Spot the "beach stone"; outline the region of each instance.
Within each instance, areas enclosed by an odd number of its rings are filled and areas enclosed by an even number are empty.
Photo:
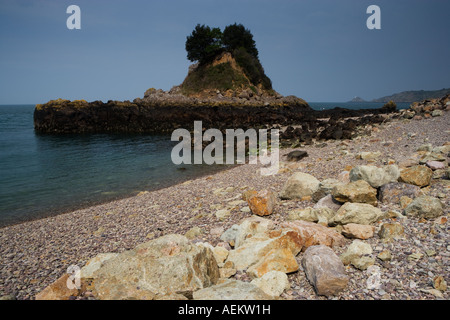
[[[324,208],[328,208],[332,210],[333,211],[338,211],[339,209],[342,205],[342,203],[334,199],[331,194],[328,194],[328,195],[322,198],[315,204],[313,208],[315,209]]]
[[[377,257],[378,258],[383,261],[390,261],[392,259],[392,255],[390,251],[391,250],[384,250],[378,254]]]
[[[404,229],[402,225],[398,223],[384,223],[381,227],[379,232],[378,233],[379,237],[384,241],[382,242],[390,242],[396,239],[402,238],[404,235]]]
[[[333,188],[337,187],[335,186],[343,185],[344,183],[336,179],[326,179],[320,182],[318,190],[314,193],[312,197],[314,201],[318,201],[324,197],[332,193]]]
[[[432,144],[430,143],[426,143],[428,144],[424,144],[420,146],[415,150],[417,151],[422,151],[431,152],[433,148]]]
[[[274,271],[279,271],[285,273],[291,273],[297,271],[299,267],[294,255],[290,249],[286,248],[277,248],[270,251],[259,261],[248,268],[246,272],[250,277],[254,278],[258,278],[263,276],[269,272]]]
[[[432,153],[427,153],[423,155],[420,156],[419,160],[419,164],[424,165],[428,162],[431,161],[443,162],[446,161],[446,156],[448,155],[445,155],[439,152],[430,152]]]
[[[392,182],[396,182],[400,176],[400,171],[396,165],[390,165],[380,168],[373,166],[369,166],[361,165],[353,168],[350,172],[349,176],[351,182],[359,180],[363,180],[367,182],[374,188],[378,188],[385,184]]]
[[[336,179],[343,183],[347,183],[351,182],[350,179],[350,171],[344,170],[346,171],[343,171],[338,174],[338,179]]]
[[[405,196],[411,198],[417,197],[420,193],[420,187],[410,184],[398,182],[389,183],[384,185],[380,187],[379,192],[379,198],[381,202],[385,203],[389,203],[396,204],[400,203],[401,198]]]
[[[438,109],[439,110],[433,110],[431,114],[433,116],[431,117],[435,117],[442,116],[443,115],[443,111]]]
[[[405,209],[405,215],[410,216],[428,219],[433,219],[443,215],[443,206],[440,200],[436,198],[429,196],[420,196],[412,201]]]
[[[270,271],[259,278],[253,279],[250,283],[255,285],[263,291],[270,296],[274,297],[278,297],[286,290],[290,289],[290,284],[287,276],[284,272],[278,271]]]
[[[234,247],[237,236],[239,232],[240,226],[236,224],[234,225],[233,225],[228,229],[220,236],[220,240],[224,241],[230,244],[230,246]]]
[[[400,177],[400,181],[422,187],[429,185],[433,173],[431,169],[425,166],[419,165],[401,170]]]
[[[413,201],[413,199],[407,196],[401,196],[400,199],[400,206],[403,210],[404,209]]]
[[[407,168],[415,166],[419,164],[418,160],[416,159],[406,159],[408,160],[404,160],[398,163],[399,168]]]
[[[294,220],[296,221],[285,222],[281,224],[282,229],[283,228],[291,229],[297,232],[304,241],[303,247],[303,251],[309,247],[313,245],[325,245],[331,247],[337,247],[341,246],[345,244],[345,238],[340,234],[331,228],[326,227],[321,225],[310,222],[299,220]]]
[[[197,242],[196,245],[199,246],[203,246],[211,250],[213,253],[217,263],[219,266],[223,264],[227,257],[229,252],[227,249],[222,246],[219,246],[213,247],[210,243],[206,242]]]
[[[358,158],[364,160],[374,160],[380,157],[383,154],[380,152],[362,152],[358,154]]]
[[[191,240],[202,234],[203,234],[203,229],[197,226],[195,226],[193,227],[185,233],[185,237]]]
[[[347,249],[340,257],[340,258],[344,265],[352,264],[355,267],[361,270],[366,270],[369,266],[374,264],[375,259],[370,256],[373,251],[369,244],[357,239],[353,241]]]
[[[219,269],[213,253],[209,248],[192,244],[186,237],[174,234],[169,234],[138,246],[134,249],[123,252],[105,262],[93,275],[94,283],[94,294],[98,299],[105,300],[138,299],[149,300],[157,297],[180,292],[192,292],[215,284],[219,278]]]
[[[295,150],[290,152],[287,154],[287,161],[299,161],[308,156],[308,153],[305,151],[299,150]]]
[[[330,225],[334,226],[339,224],[344,225],[350,223],[369,225],[379,220],[384,216],[381,210],[369,204],[347,202],[339,209],[334,217],[330,221]]]
[[[363,180],[359,180],[343,185],[339,185],[334,187],[332,191],[332,195],[337,201],[342,202],[346,202],[367,203],[376,206],[377,204],[377,191],[375,188],[371,187],[369,183]]]
[[[319,187],[320,181],[311,175],[304,173],[300,172],[296,172],[287,180],[280,194],[280,198],[286,200],[296,199],[300,199],[304,197],[311,196],[317,191]]]
[[[288,214],[287,220],[302,220],[312,222],[317,222],[322,221],[326,222],[334,216],[335,212],[331,209],[327,208],[328,207],[314,208],[309,207],[304,209],[297,209],[291,210]]]
[[[220,209],[215,212],[215,216],[220,220],[222,221],[226,219],[226,218],[230,216],[231,212],[230,210],[226,209]]]
[[[302,259],[302,266],[305,271],[306,277],[313,286],[318,295],[331,296],[335,295],[345,289],[347,286],[349,279],[345,272],[345,268],[342,262],[336,254],[329,247],[322,245],[316,245],[308,248],[305,252]]]
[[[371,238],[374,236],[375,228],[374,226],[358,224],[352,223],[351,223],[344,225],[342,228],[342,232],[341,232],[345,237],[350,238],[354,238],[364,240]]]
[[[271,191],[267,190],[263,190],[255,194],[250,196],[247,200],[249,207],[253,214],[260,216],[266,216],[272,214],[273,211],[276,204],[277,199],[275,194]]]
[[[258,233],[248,238],[238,247],[230,251],[227,259],[225,263],[231,261],[237,270],[245,270],[265,259],[265,256],[273,252],[272,250],[282,249],[284,248],[289,250],[294,257],[301,251],[304,241],[300,235],[296,232],[291,230],[276,230],[272,232],[268,232]]]
[[[437,161],[429,161],[425,164],[432,170],[441,170],[446,168],[446,164],[445,162]]]
[[[252,237],[257,234],[263,234],[267,233],[275,227],[274,222],[271,220],[257,216],[253,216],[243,220],[240,224],[237,230],[235,237],[235,248],[239,247],[244,243],[246,239]]]
[[[35,296],[35,300],[68,300],[72,297],[78,296],[79,290],[75,288],[70,290],[67,285],[67,281],[69,280],[70,274],[66,273]]]
[[[221,283],[193,292],[193,299],[196,300],[271,300],[274,298],[267,294],[256,285],[253,283],[245,282],[231,279],[227,279]]]
[[[80,275],[81,279],[89,279],[93,278],[94,273],[108,260],[117,256],[119,254],[115,253],[101,253],[86,262],[85,266],[82,267],[80,271]]]
[[[247,190],[242,193],[242,200],[246,201],[252,196],[257,195],[258,192],[256,190],[250,189],[252,190]]]
[[[447,290],[447,283],[443,277],[444,276],[435,276],[433,280],[433,287],[438,290],[444,292]]]

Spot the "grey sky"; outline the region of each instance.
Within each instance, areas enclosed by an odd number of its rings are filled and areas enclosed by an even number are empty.
[[[0,104],[42,103],[55,98],[98,100],[130,100],[142,96],[146,89],[153,87],[167,90],[183,81],[190,63],[186,58],[185,41],[197,23],[223,28],[236,22],[244,25],[253,33],[262,63],[276,90],[284,95],[296,95],[308,101],[347,101],[357,95],[368,100],[406,90],[432,90],[450,87],[450,18],[450,1],[446,0],[276,0],[234,0],[230,1],[198,0],[125,1],[111,0],[58,0],[0,0]],[[66,25],[67,15],[66,8],[73,3],[81,8],[81,30],[67,30]],[[366,9],[371,3],[381,7],[381,30],[368,30]]]

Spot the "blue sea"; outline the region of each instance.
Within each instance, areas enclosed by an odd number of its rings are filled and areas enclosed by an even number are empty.
[[[162,188],[204,175],[209,175],[225,168],[225,165],[185,165],[177,166],[172,163],[170,155],[173,147],[177,142],[170,141],[170,136],[127,134],[97,134],[55,135],[35,134],[33,120],[34,105],[0,105],[0,227],[28,220],[35,219],[70,211],[75,209],[134,195],[141,191]],[[355,108],[377,108],[383,105],[379,103],[310,103],[311,107],[318,110],[338,107]]]

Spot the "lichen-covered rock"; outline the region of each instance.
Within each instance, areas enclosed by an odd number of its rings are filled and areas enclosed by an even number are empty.
[[[384,216],[381,210],[369,204],[347,202],[340,208],[334,217],[330,220],[330,225],[344,225],[350,223],[369,225],[379,220]]]
[[[359,180],[343,185],[339,185],[333,188],[332,195],[337,201],[342,202],[346,202],[367,203],[376,206],[378,202],[377,201],[377,191],[375,188],[371,187],[369,183],[363,180]]]
[[[351,264],[355,267],[361,270],[366,270],[369,266],[374,264],[375,260],[372,256],[373,250],[369,244],[360,240],[354,240],[347,249],[340,257],[340,258],[345,265]]]
[[[384,242],[389,242],[402,237],[404,236],[404,229],[402,225],[398,223],[384,223],[381,227],[381,228],[378,234],[380,238]]]
[[[429,196],[422,196],[417,198],[412,202],[405,208],[405,214],[408,216],[418,217],[428,219],[433,219],[443,215],[443,206],[440,200],[436,198]]]
[[[433,173],[431,169],[425,166],[419,165],[411,167],[402,170],[400,176],[400,181],[410,184],[417,185],[415,186],[423,187],[429,185],[432,178]]]
[[[140,245],[134,249],[121,253],[105,262],[92,276],[94,283],[94,293],[97,298],[106,300],[129,299],[153,299],[159,296],[183,292],[191,292],[215,284],[219,278],[219,268],[212,252],[208,247],[192,245],[186,237],[179,235],[171,234]]]
[[[378,188],[385,184],[392,182],[396,182],[400,176],[400,171],[396,165],[390,165],[379,168],[374,166],[367,166],[363,165],[353,168],[350,172],[350,181],[364,180],[370,184],[374,188]]]

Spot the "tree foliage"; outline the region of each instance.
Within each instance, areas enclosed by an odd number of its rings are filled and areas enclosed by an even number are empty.
[[[211,61],[220,54],[225,51],[231,53],[243,70],[248,79],[254,84],[262,84],[263,88],[267,90],[272,90],[272,85],[270,79],[265,75],[264,70],[258,58],[258,51],[253,36],[250,31],[241,24],[236,24],[226,26],[223,32],[218,28],[211,28],[208,26],[198,24],[193,31],[187,38],[186,43],[187,58],[193,62],[198,61],[201,67]],[[211,78],[211,75],[201,68],[199,68],[199,74],[203,75],[207,78]],[[221,78],[232,79],[236,82],[232,76],[223,77]]]
[[[223,32],[218,28],[211,28],[208,26],[198,24],[193,31],[187,38],[185,47],[188,55],[187,56],[190,61],[198,61],[202,63],[209,61],[225,50],[231,53],[238,49],[243,48],[251,55],[256,58],[258,58],[258,51],[256,47],[256,44],[250,31],[241,24],[236,24],[226,26]]]
[[[212,60],[216,56],[223,51],[222,37],[222,33],[220,28],[212,28],[212,29],[208,26],[198,24],[193,31],[187,38],[185,46],[187,52],[187,56],[190,61],[198,61],[202,63]]]
[[[227,51],[232,52],[237,49],[243,48],[251,55],[256,58],[258,58],[258,51],[256,48],[256,44],[250,31],[250,30],[246,29],[242,24],[235,24],[225,27],[223,34],[223,45]]]

